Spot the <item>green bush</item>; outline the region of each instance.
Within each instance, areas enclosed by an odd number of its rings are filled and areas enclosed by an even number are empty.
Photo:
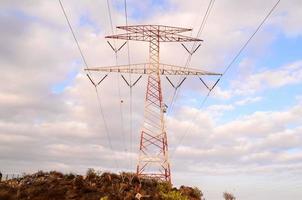
[[[188,200],[188,198],[183,196],[182,195],[180,192],[176,191],[171,191],[165,194],[163,193],[161,193],[161,195],[163,199],[164,200]]]
[[[203,193],[202,192],[199,188],[195,187],[193,189],[193,194],[192,195],[197,198],[199,198],[203,197]]]
[[[172,188],[171,184],[167,182],[162,182],[157,185],[157,190],[161,193],[168,193]]]

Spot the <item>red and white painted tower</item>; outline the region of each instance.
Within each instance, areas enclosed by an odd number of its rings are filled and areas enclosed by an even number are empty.
[[[160,42],[182,42],[203,41],[199,39],[181,35],[180,33],[193,30],[192,29],[158,25],[136,25],[134,26],[118,26],[117,28],[127,31],[127,33],[108,36],[106,38],[127,40],[144,41],[149,42],[149,63],[105,67],[93,67],[86,70],[109,72],[126,73],[145,74],[149,77],[148,78],[145,100],[144,111],[144,120],[140,134],[139,157],[137,167],[137,173],[140,177],[149,178],[156,178],[160,180],[171,182],[171,175],[168,151],[168,145],[167,134],[165,124],[165,105],[163,102],[163,95],[161,85],[161,75],[195,75],[199,76],[206,75],[221,75],[221,74],[209,72],[202,70],[163,64],[160,63]]]

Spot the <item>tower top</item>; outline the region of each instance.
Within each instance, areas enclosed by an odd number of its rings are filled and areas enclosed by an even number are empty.
[[[146,41],[149,42],[156,37],[159,42],[187,42],[198,41],[202,41],[201,39],[189,37],[188,36],[180,35],[179,33],[190,31],[193,29],[189,28],[185,28],[169,26],[161,25],[132,25],[128,26],[117,26],[117,28],[127,31],[127,33],[115,35],[106,36],[105,38],[119,39],[126,40]]]
[[[192,31],[192,29],[190,28],[175,27],[171,26],[161,25],[132,25],[128,26],[117,26],[117,28],[129,31],[130,32],[138,32],[142,30],[153,31],[159,31],[161,33],[165,32],[174,33],[179,33],[183,32]]]

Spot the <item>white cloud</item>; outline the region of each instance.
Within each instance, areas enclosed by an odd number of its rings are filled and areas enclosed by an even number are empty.
[[[302,61],[297,61],[280,67],[276,69],[269,70],[269,69],[246,76],[241,79],[233,81],[232,86],[235,94],[240,95],[253,94],[257,92],[262,91],[269,89],[278,88],[283,86],[301,83],[302,77]]]
[[[231,98],[232,96],[232,92],[229,90],[224,90],[222,89],[218,86],[216,86],[213,90],[212,96],[219,99],[226,100]]]
[[[233,110],[234,110],[234,106],[230,104],[215,104],[213,105],[209,106],[205,109],[205,112],[209,113],[207,114],[209,115],[217,118],[218,117],[223,116],[224,113],[228,111],[229,112]]]
[[[296,98],[297,101],[301,103],[302,101],[302,95],[297,95]]]
[[[229,111],[234,109],[235,108],[231,105],[211,105],[213,106],[209,106],[207,109],[211,112],[212,111],[216,112],[223,111]]]
[[[224,124],[218,124],[215,121],[210,124],[194,123],[195,127],[191,129],[192,133],[189,131],[185,138],[176,150],[175,157],[173,154],[173,161],[179,163],[182,159],[190,162],[195,161],[195,165],[202,163],[206,166],[216,165],[213,169],[212,173],[233,173],[235,169],[221,167],[227,165],[233,166],[237,169],[243,167],[243,170],[237,170],[244,172],[253,171],[254,166],[258,166],[257,169],[262,168],[269,168],[269,166],[282,165],[283,169],[292,170],[296,172],[296,168],[289,165],[294,164],[301,164],[300,156],[302,151],[299,144],[302,144],[301,129],[300,123],[302,122],[301,105],[298,105],[287,111],[277,112],[256,112],[252,114],[241,117],[233,121],[228,122]],[[191,117],[187,116],[187,121],[193,120],[196,115],[191,115]],[[179,135],[174,144],[178,144],[177,141],[184,135],[175,133]],[[175,129],[175,131],[182,132],[183,129]],[[172,145],[171,149],[175,150],[175,145]],[[260,170],[255,170],[255,172],[260,173]]]
[[[262,100],[262,97],[258,97],[260,96],[256,97],[250,97],[240,100],[234,103],[237,105],[242,106],[243,106],[248,104],[257,102]]]

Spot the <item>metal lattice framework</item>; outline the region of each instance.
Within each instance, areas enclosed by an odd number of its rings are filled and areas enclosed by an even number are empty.
[[[150,74],[152,69],[150,69],[150,67],[151,63],[143,63],[139,64],[132,64],[130,69],[128,65],[113,66],[95,67],[90,67],[89,70],[105,72],[127,73],[138,74]],[[195,75],[199,76],[206,75],[220,75],[220,74],[192,68],[176,66],[174,65],[163,64],[159,63],[159,74],[162,75]]]
[[[141,177],[152,178],[156,178],[160,180],[171,182],[171,174],[168,153],[168,146],[167,135],[164,116],[165,105],[163,102],[163,97],[161,85],[161,75],[196,75],[200,76],[205,75],[221,75],[221,74],[209,72],[202,70],[163,64],[159,63],[160,42],[182,42],[203,41],[199,39],[185,36],[178,34],[180,33],[193,30],[192,29],[158,25],[137,25],[135,26],[118,26],[117,28],[128,31],[124,34],[106,36],[106,38],[127,40],[144,41],[149,42],[149,63],[130,65],[126,65],[106,67],[93,67],[86,70],[93,71],[127,73],[144,74],[148,75],[147,87],[145,99],[144,112],[144,120],[141,131],[139,153],[139,160],[137,166],[137,174]]]

